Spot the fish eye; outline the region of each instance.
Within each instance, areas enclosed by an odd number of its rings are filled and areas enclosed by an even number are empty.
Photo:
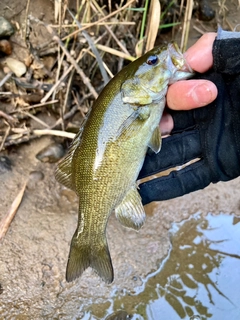
[[[158,62],[158,57],[156,55],[152,55],[148,57],[147,62],[148,65],[153,65],[153,66],[157,64]]]

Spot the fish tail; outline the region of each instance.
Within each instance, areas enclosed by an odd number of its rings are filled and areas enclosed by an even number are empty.
[[[97,243],[91,242],[87,243],[85,238],[83,238],[82,234],[78,235],[77,229],[72,239],[68,260],[66,272],[66,278],[67,282],[70,282],[82,275],[83,271],[89,267],[92,267],[103,280],[107,283],[111,283],[113,280],[113,269],[110,255],[107,243],[106,235],[105,237],[104,233],[100,239],[100,236]]]

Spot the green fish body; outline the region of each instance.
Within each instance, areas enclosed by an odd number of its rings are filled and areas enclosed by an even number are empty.
[[[113,269],[106,238],[106,229],[108,218],[114,209],[116,217],[124,226],[137,230],[143,225],[145,218],[145,213],[137,187],[136,181],[144,160],[148,146],[156,153],[160,151],[161,145],[161,137],[159,129],[159,124],[165,104],[165,97],[168,85],[178,80],[188,78],[192,74],[190,69],[186,66],[184,58],[175,44],[170,44],[166,47],[156,47],[121,70],[104,88],[95,102],[88,118],[74,139],[67,155],[59,164],[56,173],[56,178],[59,182],[75,191],[79,198],[79,216],[77,228],[72,239],[66,274],[67,281],[71,281],[80,276],[87,267],[92,267],[104,281],[110,284],[113,280]]]

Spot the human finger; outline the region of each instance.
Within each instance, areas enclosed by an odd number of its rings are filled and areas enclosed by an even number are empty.
[[[216,86],[213,82],[206,80],[196,80],[187,80],[179,81],[171,85],[168,90],[167,95],[167,103],[168,107],[174,110],[188,110],[199,107],[204,106],[214,101],[217,96],[218,91]]]
[[[215,39],[217,34],[212,32],[211,33],[207,33],[202,36],[199,40],[184,53],[185,58],[187,62],[193,70],[194,70],[201,73],[205,72],[210,69],[213,64],[213,57],[212,53],[213,43]]]
[[[162,117],[159,126],[160,124],[160,129],[162,136],[165,135],[170,134],[170,133],[172,130],[174,126],[174,124],[173,119],[171,115],[165,112],[164,113]]]

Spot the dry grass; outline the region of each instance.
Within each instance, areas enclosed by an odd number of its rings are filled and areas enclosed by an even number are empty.
[[[126,60],[133,61],[136,55],[134,49],[138,41],[139,33],[139,20],[143,13],[131,11],[136,7],[137,0],[130,0],[124,5],[114,6],[112,2],[108,0],[109,8],[99,5],[99,1],[76,1],[76,15],[74,16],[69,10],[66,3],[59,0],[54,1],[54,18],[56,25],[44,24],[36,18],[29,15],[29,8],[30,0],[27,1],[25,27],[20,32],[28,47],[31,48],[30,31],[27,27],[31,26],[32,30],[41,24],[52,37],[51,43],[46,43],[45,47],[50,47],[50,51],[45,51],[44,56],[36,55],[28,65],[32,68],[34,58],[44,63],[45,57],[55,51],[55,65],[48,81],[48,89],[43,91],[46,75],[37,82],[37,90],[31,88],[33,83],[36,83],[33,72],[32,77],[18,79],[12,77],[12,71],[1,81],[0,99],[12,104],[11,112],[1,111],[0,116],[2,118],[0,130],[0,148],[4,149],[11,145],[25,142],[42,134],[60,134],[58,129],[62,129],[61,136],[72,137],[72,132],[66,132],[69,120],[79,111],[84,118],[93,100],[96,99],[101,88],[101,78],[107,83],[108,79],[121,69]],[[144,21],[147,27],[146,35],[143,39],[148,48],[153,46],[157,35],[160,13],[160,6],[156,11],[157,1],[153,1],[151,5],[151,12],[148,20]],[[57,118],[53,125],[37,117],[43,112],[53,114]],[[31,102],[31,95],[35,96],[36,92],[40,95],[37,103]],[[31,118],[40,126],[36,131],[31,125]],[[72,83],[77,80],[81,84],[75,88]],[[154,19],[155,25],[149,25],[150,18]],[[82,108],[82,104],[86,104],[88,107]],[[147,7],[144,15],[148,14]],[[29,58],[32,54],[29,50]],[[72,22],[66,24],[67,20]]]
[[[70,12],[68,6],[68,1],[55,0],[53,13],[55,24],[44,24],[35,17],[29,15],[29,1],[26,10],[26,22],[25,27],[20,27],[19,32],[29,48],[27,65],[28,71],[25,77],[17,79],[10,71],[0,82],[0,101],[8,103],[12,107],[7,107],[0,112],[0,150],[12,145],[16,145],[30,140],[42,134],[53,134],[68,137],[72,137],[77,130],[92,104],[97,97],[104,84],[126,64],[153,47],[158,36],[159,26],[164,27],[161,18],[168,13],[174,1],[170,2],[165,12],[161,12],[159,0],[128,0],[123,6],[123,1],[114,1],[108,0],[108,5],[103,5],[103,1],[90,0],[76,1],[75,15]],[[182,1],[180,11],[185,12],[183,21],[173,21],[173,25],[182,33],[181,49],[185,51],[188,41],[189,31],[193,8],[193,0]],[[51,35],[50,41],[39,45],[38,50],[32,50],[31,33],[29,26],[36,32],[40,26]],[[47,64],[50,55],[54,60],[49,71]],[[221,1],[220,9],[225,10],[225,2]],[[81,115],[77,123],[73,121],[77,114]],[[47,120],[51,118],[56,118],[54,123]],[[34,119],[35,125],[33,128],[31,119]],[[40,118],[44,114],[51,117]],[[43,75],[39,77],[39,68]]]

